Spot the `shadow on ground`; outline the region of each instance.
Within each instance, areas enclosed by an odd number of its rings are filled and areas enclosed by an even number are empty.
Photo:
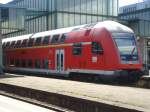
[[[19,77],[17,78],[22,77],[26,77],[22,75],[15,75],[7,74],[8,73],[0,75],[0,79],[7,78],[16,78]]]

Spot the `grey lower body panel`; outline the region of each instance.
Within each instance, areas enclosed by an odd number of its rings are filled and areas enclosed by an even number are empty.
[[[111,77],[125,77],[131,75],[129,74],[134,74],[134,73],[138,75],[139,72],[138,71],[134,71],[130,72],[126,70],[96,70],[80,69],[69,69],[65,71],[60,71],[45,69],[36,69],[24,68],[10,67],[9,69],[5,69],[5,71],[19,72],[30,73],[46,74],[47,75],[55,75],[68,77],[69,75],[73,73],[77,73],[82,75],[87,74],[92,76],[93,74],[98,76]]]

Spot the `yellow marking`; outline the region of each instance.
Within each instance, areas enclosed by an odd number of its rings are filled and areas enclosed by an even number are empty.
[[[51,47],[49,48],[56,47],[63,47],[71,45],[70,42],[69,44],[65,44],[55,45],[51,45],[37,46],[32,47],[18,48],[11,48],[13,49],[7,48],[9,49],[6,48],[7,51],[18,50],[32,49],[41,48],[46,48]]]

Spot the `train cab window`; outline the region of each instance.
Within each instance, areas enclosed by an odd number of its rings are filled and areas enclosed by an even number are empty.
[[[75,43],[73,46],[73,55],[82,55],[82,44],[80,43]]]
[[[15,45],[15,42],[17,41],[12,41],[10,46],[12,49]]]
[[[34,38],[30,38],[28,42],[28,47],[32,47],[34,42]]]
[[[17,59],[15,61],[15,66],[18,67],[20,66],[20,61],[21,60]]]
[[[40,37],[38,38],[36,38],[35,44],[36,46],[41,45],[41,42],[42,38]]]
[[[23,59],[20,61],[22,62],[21,65],[22,67],[26,67],[26,61],[27,60]]]
[[[6,48],[9,48],[10,46],[10,42],[7,42],[6,44]]]
[[[21,45],[21,47],[26,47],[27,45],[27,39],[24,39]]]
[[[28,61],[28,65],[27,66],[31,68],[33,64],[32,65],[32,60],[30,58]]]
[[[40,68],[40,61],[41,60],[37,59],[35,61],[35,68]]]
[[[51,43],[58,43],[59,41],[59,36],[61,35],[53,35]]]
[[[62,34],[60,41],[60,42],[64,42],[66,40],[67,36],[67,34]]]
[[[15,48],[19,48],[21,44],[21,40],[18,40],[15,45]]]
[[[49,67],[49,63],[48,59],[44,59],[46,60],[43,60],[43,67],[44,69],[48,69]]]
[[[92,53],[95,54],[103,54],[103,49],[101,45],[97,42],[92,42]]]
[[[44,36],[43,43],[45,45],[49,44],[50,36],[46,36],[45,38]]]

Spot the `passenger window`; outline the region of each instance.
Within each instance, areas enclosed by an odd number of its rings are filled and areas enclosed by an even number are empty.
[[[97,42],[92,42],[92,53],[95,54],[103,54],[103,49],[101,45]]]
[[[49,42],[50,36],[46,36],[45,38],[44,36],[43,44],[45,45],[49,44]]]
[[[35,61],[35,68],[40,68],[40,61],[41,60],[37,59]]]
[[[15,44],[15,41],[12,41],[10,47],[13,48]]]
[[[14,65],[14,59],[10,59],[10,65]]]
[[[41,45],[41,42],[42,38],[40,37],[36,39],[35,44],[36,46]]]
[[[28,67],[32,68],[32,60],[30,58],[28,61]]]
[[[19,48],[21,43],[21,40],[18,40],[15,45],[15,48]]]
[[[61,42],[65,42],[66,38],[67,38],[67,34],[62,34],[60,41]]]
[[[52,43],[58,43],[59,41],[59,35],[54,35],[52,38],[51,44]]]
[[[82,55],[82,44],[80,43],[75,43],[73,46],[73,55]]]
[[[24,59],[22,59],[22,65],[20,66],[25,67],[26,67],[26,60]]]
[[[6,60],[6,64],[9,65],[9,57],[7,56]]]
[[[49,67],[49,63],[48,59],[44,59],[46,60],[43,60],[43,67],[44,69],[48,69]]]
[[[5,48],[6,44],[5,41],[2,45],[2,48]]]
[[[6,64],[6,57],[7,56],[3,55],[3,59],[2,62],[5,67]]]
[[[27,39],[24,39],[21,45],[21,47],[26,47],[27,45]]]
[[[15,61],[15,66],[18,67],[20,66],[20,61],[21,60],[17,59]]]
[[[6,44],[6,48],[9,48],[10,46],[10,42],[7,42]]]
[[[34,38],[30,38],[28,42],[28,47],[32,47],[34,42]]]

